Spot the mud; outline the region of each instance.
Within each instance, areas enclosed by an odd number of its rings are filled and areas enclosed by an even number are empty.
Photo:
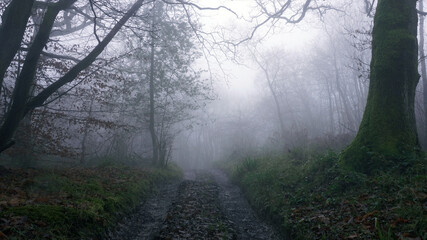
[[[114,229],[109,232],[107,239],[161,240],[178,239],[215,239],[262,240],[266,239],[271,240],[282,239],[278,233],[268,224],[258,217],[252,209],[237,185],[232,184],[227,175],[219,170],[212,170],[208,171],[189,171],[185,173],[185,181],[167,184],[159,187],[157,193],[151,197],[131,214],[123,219]]]

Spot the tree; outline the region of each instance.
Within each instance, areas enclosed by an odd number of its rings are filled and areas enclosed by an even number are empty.
[[[196,59],[200,57],[199,47],[195,43],[194,31],[198,26],[193,23],[189,23],[184,12],[160,2],[153,5],[152,14],[154,13],[150,34],[148,36],[150,44],[147,59],[150,59],[147,76],[149,81],[148,87],[149,93],[149,128],[152,139],[153,155],[154,164],[164,166],[167,164],[174,138],[173,128],[179,123],[191,119],[189,111],[199,109],[209,97],[210,88],[200,76],[201,71],[194,69],[193,65]]]
[[[419,80],[418,68],[417,20],[416,0],[383,0],[378,2],[374,20],[374,26],[372,34],[372,53],[370,83],[367,102],[362,121],[357,135],[351,144],[341,153],[340,164],[345,168],[367,173],[371,172],[382,166],[391,164],[393,161],[416,155],[419,151],[419,145],[415,119],[414,103],[416,86]]]
[[[37,68],[37,64],[44,49],[49,40],[53,29],[58,20],[58,14],[62,11],[70,9],[77,0],[61,0],[54,3],[38,2],[31,0],[27,0],[23,2],[20,0],[12,0],[6,9],[2,17],[2,24],[0,27],[0,50],[1,54],[0,59],[0,83],[2,83],[7,66],[9,66],[20,47],[22,41],[23,35],[27,28],[27,24],[33,4],[42,4],[41,8],[46,9],[43,19],[39,27],[36,35],[27,53],[20,73],[16,79],[12,97],[12,103],[10,108],[7,112],[0,128],[0,153],[14,144],[12,138],[23,118],[32,110],[43,105],[48,98],[60,88],[66,84],[71,82],[85,69],[92,64],[130,17],[136,13],[143,3],[143,0],[137,0],[131,7],[111,29],[102,41],[97,37],[99,43],[95,48],[61,77],[52,83],[33,97],[30,96],[31,87],[36,75]]]
[[[154,1],[154,5],[152,9],[150,36],[150,48],[149,52],[150,52],[149,60],[150,58],[149,71],[149,129],[152,141],[152,145],[153,157],[152,155],[153,165],[158,164],[159,160],[159,152],[160,148],[159,140],[156,131],[155,124],[155,90],[156,92],[155,85],[155,75],[156,65],[155,67],[156,43],[157,37],[155,36],[156,26],[158,22],[159,13],[160,13],[158,5]]]
[[[194,67],[195,60],[201,56],[200,47],[196,41],[194,32],[198,25],[191,21],[181,7],[158,2],[153,2],[142,11],[141,16],[132,19],[131,24],[139,27],[124,33],[123,41],[131,54],[122,60],[118,69],[124,74],[126,81],[124,87],[128,93],[124,96],[122,105],[133,109],[126,119],[134,119],[139,125],[136,130],[143,134],[147,133],[150,137],[152,157],[153,164],[163,166],[167,163],[176,132],[181,131],[186,123],[190,122],[192,112],[202,107],[205,102],[209,98],[210,90],[208,83],[201,78],[201,71]],[[195,21],[196,17],[190,16]]]
[[[420,37],[419,42],[420,50],[419,48],[419,53],[421,57],[420,62],[421,76],[423,84],[423,95],[424,115],[424,144],[426,144],[427,142],[427,74],[426,63],[424,46],[425,42],[424,30],[425,22],[425,15],[421,13],[420,17],[419,32]],[[424,7],[423,0],[419,0],[419,9],[422,13],[424,11]]]
[[[268,61],[261,62],[255,54],[255,53],[252,54],[253,58],[260,68],[264,74],[267,81],[268,88],[274,100],[275,106],[276,106],[277,116],[279,120],[280,130],[280,139],[283,140],[285,132],[285,126],[283,118],[282,109],[281,104],[277,95],[277,91],[275,87],[275,83],[279,77],[279,73],[283,66],[280,60],[282,58],[278,58],[272,54],[271,53],[270,60],[271,61],[275,61],[272,65],[274,66],[270,67],[270,65]]]

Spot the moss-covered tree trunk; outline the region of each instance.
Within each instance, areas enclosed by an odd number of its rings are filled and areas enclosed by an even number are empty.
[[[418,151],[419,145],[416,127],[414,107],[415,91],[419,78],[417,67],[418,63],[417,23],[416,0],[379,0],[374,21],[374,27],[372,35],[372,54],[370,83],[367,103],[358,134],[351,144],[341,155],[341,164],[346,168],[367,173],[392,163],[397,160],[415,155]]]

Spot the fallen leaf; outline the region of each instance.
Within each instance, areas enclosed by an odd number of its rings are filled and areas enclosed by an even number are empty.
[[[15,198],[11,198],[13,199],[9,200],[8,205],[13,206],[11,207],[15,207],[19,205],[21,205],[19,204],[23,201],[21,199]]]
[[[348,239],[354,239],[360,236],[358,234],[355,234],[351,235],[345,238]]]

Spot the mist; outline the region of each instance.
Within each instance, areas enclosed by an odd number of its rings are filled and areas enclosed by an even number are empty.
[[[291,189],[291,195],[307,199],[313,186],[297,185],[305,181],[321,182],[336,187],[327,194],[359,182],[367,183],[374,174],[396,168],[415,169],[427,145],[426,104],[427,95],[424,53],[424,22],[423,1],[405,7],[404,17],[376,14],[391,6],[375,1],[333,0],[238,0],[230,1],[134,0],[119,1],[113,0],[34,1],[2,0],[0,6],[0,175],[6,183],[3,190],[17,184],[28,191],[53,193],[44,189],[45,182],[63,184],[99,176],[112,178],[95,180],[102,186],[126,181],[146,179],[145,185],[129,187],[129,196],[106,195],[107,189],[93,194],[115,202],[118,212],[126,212],[118,199],[140,199],[147,189],[158,189],[158,195],[138,210],[143,217],[155,208],[153,221],[164,225],[154,230],[133,214],[124,222],[130,228],[152,229],[142,239],[168,239],[175,230],[169,229],[175,216],[185,213],[175,206],[186,206],[190,201],[221,202],[217,209],[237,209],[242,205],[246,214],[252,214],[252,209],[273,219],[281,219],[286,211],[286,224],[269,223],[253,235],[241,232],[246,223],[239,223],[243,215],[229,213],[211,222],[221,222],[225,227],[224,234],[218,224],[210,237],[189,233],[185,235],[203,239],[236,239],[257,239],[256,233],[264,239],[299,239],[290,226],[301,223],[301,229],[305,229],[304,217],[292,222],[299,213],[303,200],[274,200],[276,195],[280,199],[288,199],[284,189]],[[25,200],[16,202],[18,192],[0,197],[0,218],[32,214],[25,212],[20,215],[12,208],[26,206]],[[122,239],[127,230],[105,227],[101,236],[111,239]],[[1,225],[0,234],[17,235],[9,220]],[[363,217],[345,218],[350,225],[354,218],[359,225],[372,215],[365,212]],[[370,222],[373,230],[364,239],[377,235],[378,223],[376,218]],[[55,196],[74,196],[62,184]],[[35,177],[22,186],[15,175]],[[186,199],[192,194],[198,195],[203,187],[206,199]],[[49,220],[33,218],[35,224],[43,228]],[[350,230],[342,230],[346,233],[329,239],[351,238]],[[113,223],[107,210],[104,206],[101,215]],[[264,226],[264,221],[257,217],[250,224]],[[243,202],[227,202],[227,196],[234,196]],[[313,231],[312,240],[323,234],[321,230]],[[330,221],[325,212],[321,219],[327,226]],[[400,39],[399,31],[408,32],[409,37]],[[160,184],[163,178],[171,180],[172,184]],[[134,209],[141,200],[130,201]],[[263,185],[271,186],[267,192],[261,191]],[[402,0],[384,0],[401,4]],[[55,176],[43,175],[51,170]],[[84,195],[76,204],[86,201]],[[418,236],[417,229],[410,234]]]
[[[233,154],[248,155],[264,152],[279,153],[296,148],[306,148],[314,141],[322,148],[338,149],[348,143],[357,131],[366,101],[370,53],[368,33],[373,21],[364,11],[364,5],[349,2],[335,3],[336,9],[322,9],[318,12],[309,12],[298,24],[281,21],[255,25],[257,7],[250,1],[226,3],[217,9],[188,9],[165,3],[153,10],[153,3],[144,3],[137,17],[131,18],[94,63],[72,82],[61,87],[26,119],[31,138],[26,140],[26,133],[16,134],[15,138],[22,138],[11,150],[43,158],[60,156],[70,164],[84,163],[89,159],[105,156],[119,156],[126,159],[138,158],[147,159],[153,158],[153,139],[157,138],[156,151],[163,147],[164,162],[174,161],[188,168],[206,166],[213,162],[225,159]],[[85,20],[76,19],[74,24],[82,29],[68,34],[68,25],[58,26],[46,48],[51,55],[42,55],[37,81],[30,94],[35,96],[70,67],[90,49],[113,22],[107,18],[93,29],[85,26]],[[19,61],[8,69],[3,88],[3,122],[11,101],[9,97],[13,90],[13,78],[21,67]],[[154,62],[150,62],[150,44],[154,44]],[[36,29],[27,29],[28,40],[36,34]],[[150,13],[156,10],[159,18],[154,17],[150,26]],[[154,126],[150,127],[150,112],[154,112],[153,118]],[[151,110],[150,95],[151,87],[153,104]],[[339,141],[342,146],[337,146],[333,141]],[[26,57],[24,51],[18,57]]]

